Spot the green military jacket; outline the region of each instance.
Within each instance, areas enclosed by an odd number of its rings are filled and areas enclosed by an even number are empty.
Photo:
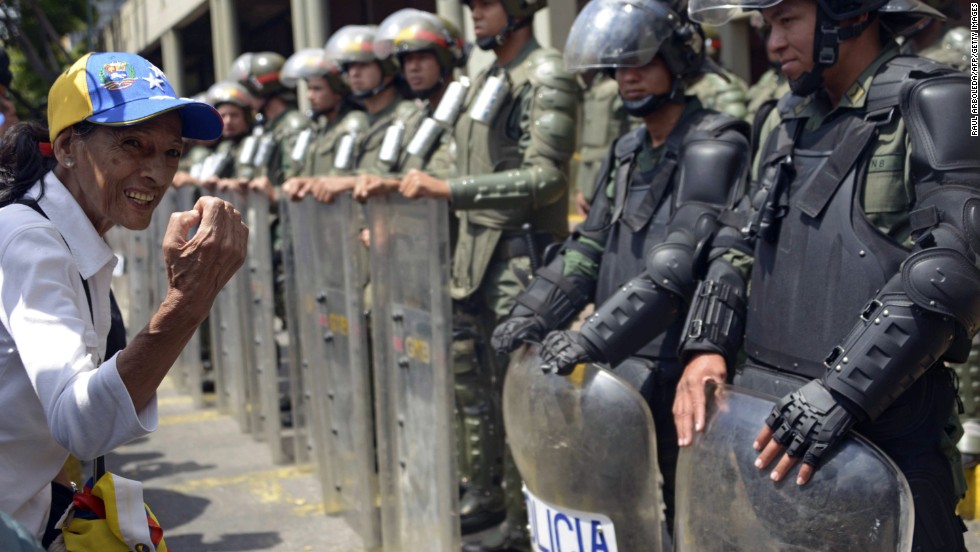
[[[377,174],[383,176],[389,175],[388,166],[380,160],[381,148],[389,127],[397,121],[407,119],[416,110],[413,102],[402,99],[398,95],[390,104],[377,113],[367,115],[368,126],[358,141],[354,166],[354,173],[365,174]]]
[[[777,100],[790,91],[788,80],[781,73],[774,69],[770,69],[761,76],[756,83],[751,86],[747,94],[748,99],[747,112],[745,116],[745,120],[750,123],[754,122],[756,114],[762,105],[768,101]]]
[[[400,158],[398,165],[398,174],[403,175],[412,169],[422,170],[436,178],[445,180],[455,175],[455,162],[452,133],[444,128],[440,127],[440,134],[430,151],[421,155],[413,155],[408,152],[409,145],[422,128],[426,120],[432,116],[435,110],[428,101],[417,101],[415,105],[416,110],[410,114],[404,122],[406,131],[403,138]]]
[[[454,298],[461,299],[473,294],[480,286],[502,236],[521,232],[523,224],[529,224],[534,232],[560,239],[567,235],[568,198],[567,181],[568,164],[575,147],[575,120],[578,107],[579,87],[573,76],[563,70],[560,53],[553,49],[542,49],[533,37],[513,61],[503,66],[494,64],[475,78],[468,94],[466,111],[461,115],[455,130],[457,151],[456,176],[448,180],[452,207],[459,218],[459,233],[454,253],[451,289]],[[490,77],[499,77],[505,84],[502,104],[488,125],[475,120],[470,111]]]
[[[293,174],[292,152],[301,132],[311,125],[311,119],[294,108],[289,108],[274,119],[265,123],[265,132],[259,139],[256,155],[255,170],[255,176],[267,176],[275,186],[281,185],[287,175]],[[266,157],[265,162],[261,162],[261,157]],[[269,151],[263,150],[269,147]]]
[[[729,114],[738,118],[745,118],[747,99],[746,94],[748,87],[741,78],[727,70],[723,70],[723,75],[712,72],[707,72],[695,83],[687,88],[687,93],[697,97],[705,108]]]
[[[327,176],[340,174],[343,170],[335,166],[336,157],[342,140],[349,136],[352,144],[357,142],[362,134],[368,127],[368,117],[363,111],[344,109],[333,122],[324,120],[317,124],[314,130],[315,134],[306,152],[303,164],[297,172],[299,176]]]
[[[587,198],[592,197],[603,160],[612,142],[638,124],[638,120],[630,118],[626,112],[619,92],[618,83],[603,72],[599,72],[593,79],[591,85],[584,91],[582,103],[582,115],[579,127],[579,147],[576,157],[577,163],[575,175],[576,189]]]

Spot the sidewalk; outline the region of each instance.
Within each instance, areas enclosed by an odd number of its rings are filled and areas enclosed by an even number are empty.
[[[233,419],[214,408],[194,409],[190,397],[180,394],[168,379],[159,392],[160,424],[155,433],[119,448],[107,457],[107,466],[112,471],[143,482],[145,499],[159,519],[169,548],[177,552],[205,552],[262,551],[278,552],[323,551],[362,551],[361,540],[340,517],[327,517],[323,512],[319,483],[312,465],[274,466],[267,446],[242,433]]]

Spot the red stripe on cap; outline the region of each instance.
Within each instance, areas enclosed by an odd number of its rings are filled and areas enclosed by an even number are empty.
[[[280,72],[271,73],[257,77],[255,77],[255,80],[262,84],[266,84],[270,82],[278,81],[280,77]]]

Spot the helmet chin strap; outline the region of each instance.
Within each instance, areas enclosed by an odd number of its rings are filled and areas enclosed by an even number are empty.
[[[496,35],[477,39],[476,43],[479,48],[486,51],[492,50],[497,47],[503,44],[509,34],[513,31],[530,25],[533,20],[533,16],[515,22],[509,15],[508,18],[508,24]]]
[[[675,77],[671,86],[671,90],[664,94],[652,94],[637,100],[629,100],[622,97],[624,108],[629,115],[639,118],[645,117],[653,113],[668,103],[678,100],[683,94],[683,87],[681,84],[680,79]]]
[[[384,81],[384,77],[382,77],[382,83],[374,88],[360,92],[351,91],[351,95],[354,100],[365,100],[381,93],[394,84],[394,79],[392,79],[387,82]]]
[[[842,27],[827,14],[818,4],[814,38],[814,66],[812,70],[804,73],[796,79],[789,79],[790,91],[795,95],[803,97],[813,94],[823,85],[823,74],[825,69],[837,63],[839,56],[839,44],[845,40],[858,36],[870,25],[875,14],[871,12],[865,21],[848,27]]]

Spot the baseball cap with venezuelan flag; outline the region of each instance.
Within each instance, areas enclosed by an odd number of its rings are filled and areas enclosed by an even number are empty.
[[[190,99],[178,97],[163,72],[147,60],[135,54],[116,52],[88,53],[77,61],[55,81],[48,93],[48,119],[50,140],[54,140],[62,130],[82,121],[111,126],[125,126],[137,124],[176,109],[182,121],[182,136],[207,142],[221,136],[223,123],[217,111],[208,104]]]

